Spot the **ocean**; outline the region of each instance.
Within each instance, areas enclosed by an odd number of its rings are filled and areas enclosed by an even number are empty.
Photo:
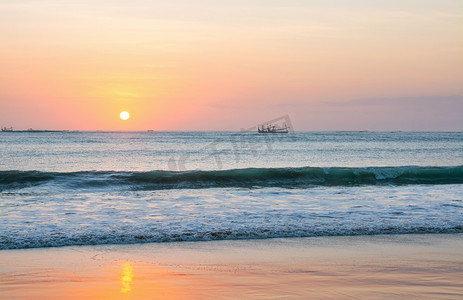
[[[428,233],[463,233],[463,132],[291,132],[287,134],[260,134],[253,132],[66,132],[0,132],[0,249],[14,249],[63,246],[233,239],[257,239],[283,237]]]

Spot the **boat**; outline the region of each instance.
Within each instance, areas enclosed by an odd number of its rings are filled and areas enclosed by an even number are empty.
[[[266,124],[260,124],[258,127],[258,133],[288,133],[290,128],[290,127],[285,124],[287,123],[285,123],[281,126],[280,126],[276,124],[268,123]]]
[[[8,127],[10,128],[4,127],[2,127],[1,130],[3,132],[12,132],[13,131],[13,127]]]

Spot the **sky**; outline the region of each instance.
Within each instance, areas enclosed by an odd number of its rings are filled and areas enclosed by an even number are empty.
[[[0,0],[0,126],[13,126],[17,129],[118,130],[238,130],[289,114],[295,130],[376,130],[463,131],[463,1],[459,0],[319,0],[172,0],[168,1],[146,0]],[[119,118],[120,111],[129,111],[130,117],[126,122]]]

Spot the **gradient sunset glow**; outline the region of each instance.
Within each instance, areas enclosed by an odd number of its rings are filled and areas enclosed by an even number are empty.
[[[211,0],[135,1],[105,0],[100,1],[2,0],[0,7],[0,126],[13,126],[18,129],[123,130],[235,130],[288,114],[297,130],[463,130],[463,7],[462,0],[425,1],[345,1],[255,0],[215,1]],[[119,115],[124,110],[130,112],[130,119],[124,122]]]

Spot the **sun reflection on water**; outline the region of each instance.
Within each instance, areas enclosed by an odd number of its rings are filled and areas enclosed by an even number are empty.
[[[131,291],[131,283],[133,279],[133,269],[130,263],[131,262],[125,262],[122,266],[122,274],[120,280],[123,287],[120,289],[121,293],[127,293]]]

